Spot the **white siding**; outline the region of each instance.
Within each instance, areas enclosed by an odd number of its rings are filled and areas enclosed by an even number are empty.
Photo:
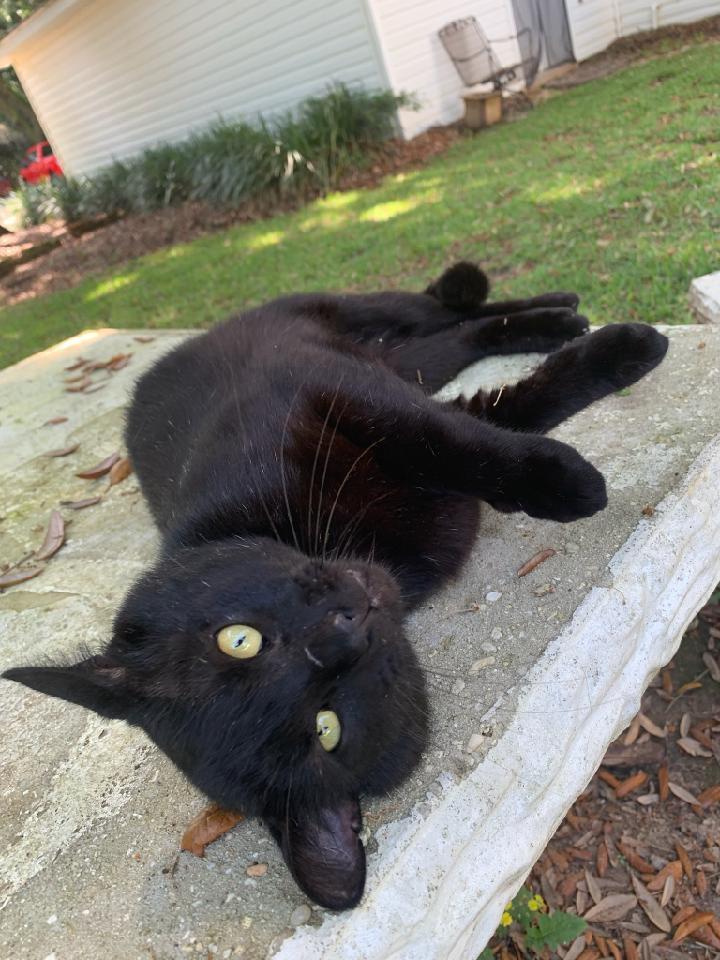
[[[362,0],[208,0],[202,5],[193,0],[86,0],[21,44],[12,56],[17,72],[65,169],[73,173],[86,172],[163,140],[177,140],[219,118],[251,117],[287,109],[308,95],[323,91],[331,80],[362,83],[371,88],[387,86]]]
[[[433,125],[448,124],[458,119],[463,111],[460,95],[463,85],[437,35],[439,29],[452,20],[474,15],[490,39],[510,37],[517,33],[509,0],[367,0],[374,19],[389,79],[394,90],[415,94],[421,105],[420,111],[400,110],[400,120],[404,135],[411,137]],[[520,59],[516,41],[492,44],[503,64],[515,63]]]
[[[720,13],[720,0],[566,0],[576,58],[582,60],[605,49],[617,38],[674,23],[692,22]]]

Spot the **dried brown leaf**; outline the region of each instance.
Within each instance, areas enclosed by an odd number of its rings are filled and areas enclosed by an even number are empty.
[[[533,557],[532,557],[518,569],[517,574],[518,577],[523,577],[527,575],[548,559],[556,554],[555,550],[550,548],[537,552]]]
[[[0,576],[0,589],[4,589],[21,583],[31,579],[42,573],[45,568],[44,565],[20,569],[11,570]]]
[[[623,744],[626,746],[630,746],[634,744],[638,737],[640,729],[640,723],[638,715],[632,721],[623,738]]]
[[[692,793],[681,786],[670,781],[669,780],[668,785],[669,790],[678,798],[692,805],[696,805],[699,803],[698,799]]]
[[[585,879],[588,891],[595,905],[599,904],[603,898],[601,890],[596,878],[587,870],[585,870]]]
[[[77,473],[76,476],[85,479],[96,479],[101,477],[110,472],[113,466],[120,458],[120,454],[115,452],[92,467]]]
[[[670,919],[657,901],[648,890],[636,876],[632,875],[631,879],[641,907],[653,924],[661,930],[665,932],[670,932],[671,928]]]
[[[680,723],[680,737],[686,737],[690,731],[692,723],[692,719],[690,714],[686,712],[682,715]]]
[[[669,773],[667,763],[663,763],[658,770],[658,780],[660,801],[663,802],[667,800],[669,795],[669,789],[668,785],[669,781]]]
[[[672,695],[674,687],[671,672],[667,667],[661,674],[663,692],[668,695]]]
[[[668,875],[666,878],[661,897],[660,906],[663,908],[667,906],[675,891],[675,881],[673,875]]]
[[[615,794],[618,799],[622,799],[641,786],[648,780],[648,774],[644,771],[639,771],[625,780],[615,789]]]
[[[706,807],[720,801],[720,784],[717,784],[704,790],[699,795],[698,800],[703,807]]]
[[[688,879],[692,880],[693,870],[689,855],[684,847],[680,842],[676,840],[674,845],[684,872]]]
[[[630,937],[624,936],[623,939],[623,947],[626,959],[627,960],[638,960],[638,953],[636,944]]]
[[[82,392],[87,395],[97,392],[100,390],[105,389],[108,383],[99,383],[91,384],[85,388]]]
[[[92,382],[89,377],[84,376],[78,383],[64,387],[66,392],[74,393],[78,393],[83,392],[86,388],[90,386]]]
[[[61,505],[73,510],[80,510],[98,503],[102,500],[102,496],[96,496],[79,500],[64,500],[60,501]]]
[[[645,860],[628,846],[628,844],[620,841],[617,845],[620,851],[631,866],[635,869],[644,874],[653,874],[655,871],[651,864]]]
[[[620,920],[629,914],[637,905],[637,898],[629,894],[611,894],[590,908],[583,916],[586,921],[606,922]]]
[[[673,937],[673,942],[679,942],[696,932],[699,928],[709,923],[716,918],[712,912],[708,911],[706,912],[697,912],[678,926]]]
[[[651,719],[641,712],[638,715],[639,722],[642,728],[650,734],[658,738],[665,738],[667,735],[667,730],[665,727],[661,728],[652,721]]]
[[[76,370],[86,365],[90,361],[80,356],[70,365],[63,368],[67,371],[71,371]]]
[[[121,457],[111,467],[109,479],[109,486],[113,486],[121,482],[129,476],[133,471],[132,463],[128,457]]]
[[[676,697],[680,697],[687,693],[697,689],[701,689],[702,685],[699,681],[690,681],[681,685],[677,692]]]
[[[712,751],[706,749],[697,741],[690,737],[682,737],[677,742],[678,746],[686,753],[694,757],[713,757]]]
[[[65,526],[63,518],[59,511],[52,510],[45,538],[41,546],[35,555],[35,559],[40,560],[46,560],[52,557],[62,546],[65,541]]]
[[[662,890],[665,880],[668,875],[672,875],[678,885],[682,879],[682,866],[681,861],[677,860],[669,863],[658,872],[655,877],[648,881],[647,888],[653,892],[658,892]]]
[[[598,846],[596,854],[596,869],[599,877],[603,878],[607,871],[609,862],[607,846],[603,839]]]
[[[248,876],[258,878],[264,876],[268,870],[268,863],[253,863],[246,868],[246,873]]]
[[[720,683],[720,665],[709,652],[704,652],[702,658],[703,662],[707,668],[711,676],[714,681]]]
[[[66,447],[54,449],[45,453],[44,456],[50,458],[59,458],[67,456],[77,450],[79,446],[79,442]]]
[[[157,339],[153,336],[147,335],[137,335],[132,338],[136,341],[143,344],[151,342]]]
[[[61,424],[62,423],[67,422],[68,418],[67,416],[58,416],[50,419],[46,421],[43,425],[44,426]]]
[[[211,805],[199,813],[190,823],[183,834],[181,841],[181,850],[187,851],[199,857],[203,857],[207,846],[232,828],[244,819],[244,815],[238,812],[226,810],[216,805]]]

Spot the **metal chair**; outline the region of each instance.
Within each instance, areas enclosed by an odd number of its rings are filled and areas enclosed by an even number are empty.
[[[464,84],[469,87],[482,83],[492,83],[495,90],[502,91],[510,84],[520,79],[525,88],[532,83],[539,65],[539,57],[532,57],[510,66],[502,66],[491,44],[514,40],[519,41],[524,34],[532,35],[529,27],[524,28],[512,37],[500,38],[490,41],[474,16],[450,22],[438,31],[438,35]]]

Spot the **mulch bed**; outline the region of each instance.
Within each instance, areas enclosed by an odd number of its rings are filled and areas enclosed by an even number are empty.
[[[718,958],[720,948],[720,603],[709,603],[687,631],[677,657],[659,675],[643,697],[641,712],[609,750],[599,771],[570,812],[530,874],[527,885],[545,898],[550,907],[586,917],[589,929],[571,945],[556,952],[564,960],[624,960]],[[500,960],[513,960],[527,956],[521,937],[511,932],[510,939],[494,943],[493,951]]]
[[[60,245],[39,259],[18,266],[3,281],[0,293],[0,305],[8,305],[45,294],[73,287],[86,277],[155,250],[195,239],[237,224],[251,222],[299,207],[299,201],[248,203],[234,209],[220,208],[201,203],[188,203],[142,215],[129,216],[93,232],[74,238],[61,224],[46,225],[0,237],[0,264],[21,247],[48,234],[60,239]],[[336,189],[347,190],[377,186],[386,175],[419,168],[444,151],[462,136],[457,128],[434,128],[410,141],[392,140],[378,150],[371,164],[344,177]]]

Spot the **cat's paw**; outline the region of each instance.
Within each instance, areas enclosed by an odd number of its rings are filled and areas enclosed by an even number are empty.
[[[491,505],[504,512],[520,510],[535,518],[569,522],[594,515],[608,505],[605,481],[601,473],[569,445],[547,438],[541,438],[533,442],[531,447],[521,454],[514,474],[503,478],[503,494],[496,500],[490,500]]]
[[[610,381],[616,389],[621,389],[638,381],[661,362],[668,349],[669,340],[650,325],[639,323],[621,323],[606,326],[592,333],[582,344],[582,361],[592,379]]]

